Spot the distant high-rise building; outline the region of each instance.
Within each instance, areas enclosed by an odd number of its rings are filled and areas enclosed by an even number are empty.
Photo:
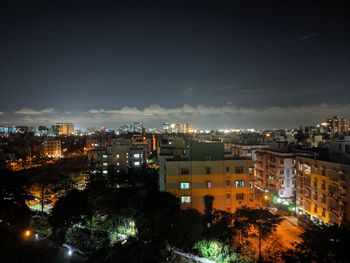
[[[166,122],[163,124],[163,132],[166,133],[170,133],[170,123]]]
[[[132,132],[132,125],[128,124],[122,124],[124,125],[120,126],[119,131],[122,133],[127,133]]]
[[[142,122],[134,122],[134,132],[137,133],[143,133],[144,131],[144,127]]]
[[[179,126],[179,132],[182,133],[188,133],[189,131],[189,123],[180,123]]]
[[[170,126],[170,133],[179,133],[179,124],[173,123],[171,123]]]
[[[350,126],[349,119],[338,116],[335,116],[331,119],[327,119],[327,122],[330,129],[332,133],[341,133],[345,132],[350,131]]]
[[[73,123],[58,123],[56,124],[57,130],[57,134],[63,136],[61,135],[65,136],[69,136],[74,134],[74,127]]]

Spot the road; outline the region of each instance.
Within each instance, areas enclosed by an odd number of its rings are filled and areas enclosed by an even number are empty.
[[[286,216],[282,218],[284,219],[282,222],[276,229],[276,233],[280,238],[280,240],[283,246],[287,249],[291,249],[293,248],[292,243],[297,243],[301,242],[301,238],[298,236],[304,231],[299,227],[297,226],[297,222],[295,217],[290,217]]]

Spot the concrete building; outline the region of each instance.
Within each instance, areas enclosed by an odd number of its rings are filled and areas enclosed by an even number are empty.
[[[269,145],[265,145],[261,144],[260,145],[244,144],[231,144],[227,146],[229,147],[232,152],[233,156],[240,157],[245,157],[251,159],[255,161],[256,159],[256,151],[258,150],[265,149],[269,148]]]
[[[134,122],[134,127],[133,129],[135,133],[142,133],[140,134],[144,133],[144,126],[142,122]]]
[[[277,194],[280,198],[287,199],[294,202],[295,197],[296,177],[296,170],[295,155],[292,153],[287,153],[279,152],[272,150],[256,150],[255,181],[255,186],[259,189]]]
[[[134,146],[130,143],[129,144],[113,143],[115,144],[108,145],[105,148],[95,149],[88,152],[89,165],[97,172],[104,174],[108,174],[108,169],[114,169],[116,173],[126,173],[129,168],[140,169],[146,162],[146,155],[144,150],[142,147]]]
[[[314,221],[318,222],[331,223],[339,225],[345,222],[350,222],[350,165],[343,164],[327,161],[319,160],[316,158],[306,156],[296,156],[297,164],[297,209],[300,214],[304,214]]]
[[[194,208],[203,213],[205,208],[204,199],[205,195],[210,195],[214,197],[213,208],[233,212],[236,208],[244,205],[253,206],[254,202],[253,175],[253,161],[241,158],[224,158],[224,147],[222,143],[191,143],[190,148],[190,155],[186,158],[176,158],[164,159],[164,169],[160,173],[160,186],[162,191],[169,191],[180,198],[182,208]]]
[[[41,151],[41,152],[44,157],[51,158],[60,158],[62,157],[61,148],[61,140],[54,140],[46,139],[42,142]]]
[[[327,119],[328,126],[332,133],[343,133],[349,131],[350,131],[350,126],[349,119],[338,116],[334,116],[333,118],[329,119]]]
[[[67,136],[74,135],[74,127],[73,123],[58,123],[56,124],[57,130],[57,134],[60,136]]]
[[[179,126],[179,132],[182,133],[188,133],[190,129],[189,124],[190,123],[185,122],[187,123],[180,123]]]

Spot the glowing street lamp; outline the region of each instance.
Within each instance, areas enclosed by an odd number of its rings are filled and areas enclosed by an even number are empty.
[[[26,230],[24,234],[25,237],[28,238],[31,236],[31,231],[30,230]]]

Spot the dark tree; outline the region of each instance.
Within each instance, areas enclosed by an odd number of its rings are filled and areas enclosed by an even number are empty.
[[[287,262],[323,262],[327,263],[334,262],[349,262],[350,256],[350,226],[343,226],[339,227],[334,225],[332,226],[317,226],[315,225],[301,234],[302,242],[296,245],[294,250],[288,250],[284,255],[284,260]]]
[[[22,177],[18,175],[12,174],[9,171],[5,170],[0,172],[0,218],[2,221],[2,223],[7,223],[15,227],[24,228],[28,226],[31,214],[25,202],[32,198],[26,189],[26,180]]]
[[[214,210],[214,212],[212,215],[212,222],[211,226],[207,229],[206,234],[207,238],[212,239],[217,239],[223,242],[230,241],[228,240],[232,239],[233,233],[233,215],[230,213],[226,211],[218,210]]]

